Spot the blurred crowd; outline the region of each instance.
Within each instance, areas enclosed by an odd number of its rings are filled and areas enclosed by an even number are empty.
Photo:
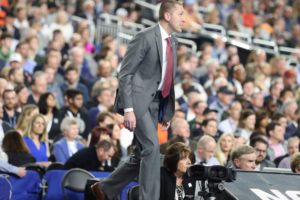
[[[102,33],[100,43],[96,39],[98,23],[97,19],[104,14],[114,15],[122,22],[125,28],[129,28],[126,22],[140,23],[142,18],[146,18],[156,23],[155,16],[151,14],[131,0],[67,0],[63,1],[47,0],[2,0],[0,14],[0,147],[0,170],[17,174],[21,177],[26,174],[25,167],[32,163],[45,167],[58,162],[66,169],[77,167],[92,171],[113,171],[132,150],[133,133],[124,128],[122,116],[113,112],[113,105],[118,86],[118,72],[128,44],[119,43],[119,39],[108,33]],[[218,37],[212,43],[204,42],[198,46],[199,52],[192,52],[185,44],[179,44],[177,52],[177,68],[175,81],[176,111],[168,131],[158,130],[161,154],[166,154],[169,146],[180,141],[190,148],[190,162],[186,164],[220,165],[248,170],[261,170],[265,167],[291,168],[293,172],[300,172],[299,138],[300,134],[300,54],[293,55],[298,61],[298,65],[291,69],[287,63],[287,58],[279,55],[269,58],[264,50],[256,49],[251,52],[246,60],[240,60],[239,47],[227,45],[223,37]],[[186,19],[185,32],[192,32],[196,34],[203,23],[221,25],[230,30],[248,33],[253,38],[275,41],[279,45],[300,49],[299,0],[239,0],[185,0],[184,5]],[[155,4],[159,2],[148,2]]]

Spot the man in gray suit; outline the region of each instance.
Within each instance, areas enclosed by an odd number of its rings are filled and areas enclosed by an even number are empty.
[[[184,11],[182,3],[174,0],[165,0],[161,5],[159,13],[159,24],[139,32],[132,40],[129,45],[123,60],[119,76],[119,87],[114,108],[117,113],[124,114],[124,124],[127,129],[134,131],[135,136],[134,143],[135,148],[133,153],[126,162],[119,167],[108,177],[99,183],[95,184],[91,187],[91,192],[100,200],[112,199],[131,181],[139,175],[139,200],[158,200],[160,195],[160,152],[157,133],[157,125],[159,120],[162,123],[165,130],[168,128],[175,109],[175,98],[173,80],[175,76],[177,40],[171,34],[174,32],[181,32],[185,22]]]

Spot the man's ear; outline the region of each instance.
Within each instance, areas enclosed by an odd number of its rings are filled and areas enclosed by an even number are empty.
[[[234,166],[238,168],[239,168],[240,164],[239,159],[238,160],[237,158],[233,160]]]
[[[171,14],[169,12],[165,12],[164,15],[164,19],[168,22],[169,22],[171,18]]]
[[[204,149],[201,145],[199,148],[198,146],[198,151],[201,152],[203,152]]]

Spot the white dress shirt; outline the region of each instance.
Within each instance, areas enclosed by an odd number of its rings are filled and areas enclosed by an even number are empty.
[[[166,50],[167,46],[167,40],[165,40],[171,36],[165,31],[163,27],[159,24],[160,32],[161,32],[162,48],[162,76],[161,81],[159,85],[158,90],[160,90],[161,91],[163,87],[166,71],[167,63],[167,58],[166,54],[167,54]]]

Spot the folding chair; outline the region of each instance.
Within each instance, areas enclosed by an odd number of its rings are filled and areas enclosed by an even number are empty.
[[[67,171],[65,175],[63,176],[62,181],[62,187],[64,195],[64,199],[66,200],[68,199],[67,196],[65,189],[65,188],[75,192],[79,192],[83,193],[84,192],[87,180],[94,178],[96,178],[91,173],[83,169],[75,168]]]
[[[131,187],[127,192],[127,200],[139,200],[139,185],[138,185]]]

